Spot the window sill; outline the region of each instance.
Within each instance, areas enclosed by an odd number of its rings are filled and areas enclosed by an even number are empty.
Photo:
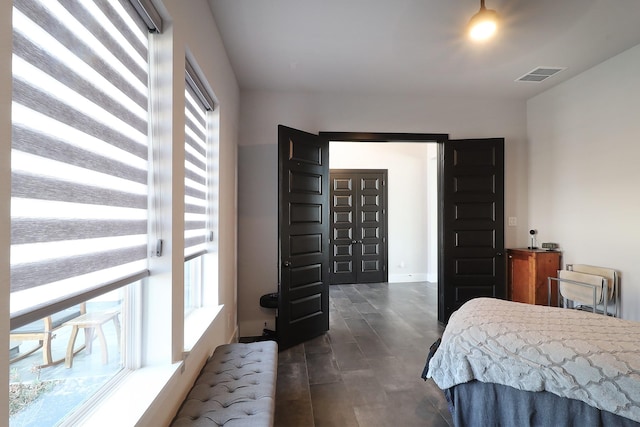
[[[185,317],[184,328],[184,347],[183,351],[186,356],[198,343],[207,330],[214,322],[216,318],[222,311],[224,305],[220,305],[215,307],[205,307],[194,310]]]
[[[109,425],[128,426],[136,425],[174,375],[180,371],[183,362],[157,367],[142,368],[134,371],[125,376],[117,386],[116,390],[104,398],[94,410],[80,420],[78,424],[86,426],[104,425],[105,420],[108,420]]]
[[[109,393],[96,407],[94,411],[90,412],[75,424],[87,426],[104,425],[104,420],[109,420],[109,425],[128,426],[137,425],[142,418],[175,375],[180,375],[184,366],[184,361],[169,365],[141,368],[125,375],[119,383],[114,385],[113,392]],[[197,345],[216,318],[222,311],[223,305],[214,307],[205,307],[194,311],[185,318],[185,345],[184,354],[185,358]]]

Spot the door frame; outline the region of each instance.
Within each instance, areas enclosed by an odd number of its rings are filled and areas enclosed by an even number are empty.
[[[441,160],[444,153],[444,145],[449,139],[449,134],[429,133],[387,133],[365,132],[319,132],[319,135],[329,141],[360,142],[370,142],[391,143],[395,142],[418,143],[437,143],[438,151],[437,158]],[[444,286],[442,282],[442,255],[444,252],[444,227],[442,215],[439,214],[437,231],[438,245],[438,305],[443,298]],[[437,205],[438,212],[442,212],[444,207],[444,192],[442,191],[443,179],[442,162],[438,160],[437,165],[438,188]]]
[[[421,133],[386,133],[364,132],[336,132],[322,131],[316,135],[328,142],[334,141],[355,142],[379,142],[383,143],[400,142],[433,143],[437,144],[438,159],[437,168],[437,187],[438,191],[437,202],[437,207],[439,212],[443,211],[445,206],[444,199],[444,148],[446,143],[450,141],[449,134]],[[438,321],[442,323],[448,321],[442,316],[443,311],[441,306],[443,306],[445,285],[443,282],[443,255],[445,251],[444,238],[444,220],[442,215],[438,215],[438,229],[437,233],[438,241],[438,315]]]

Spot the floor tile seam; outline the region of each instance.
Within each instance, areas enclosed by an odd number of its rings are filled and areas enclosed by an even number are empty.
[[[407,325],[413,330],[419,333],[419,329],[411,322],[404,316],[402,312],[392,308],[388,310],[396,317],[400,319],[401,321]],[[376,309],[376,313],[381,315],[385,321],[389,318],[378,308],[376,308],[365,296],[365,298],[370,305]],[[366,318],[363,314],[362,318],[373,331],[380,337],[377,333],[376,329],[373,326]],[[364,313],[359,313],[362,314]],[[370,314],[372,313],[367,313]]]
[[[343,379],[342,373],[345,371],[349,372],[351,370],[344,370],[340,368],[340,364],[336,356],[336,352],[334,346],[334,342],[329,339],[329,344],[333,358],[335,362],[341,381],[344,382],[344,377]],[[353,342],[346,342],[346,344],[355,344],[360,352],[364,356],[361,348],[352,332],[349,330],[350,334],[353,339]],[[345,344],[345,342],[339,342],[341,343],[336,342],[335,344]],[[348,325],[347,328],[348,330]]]
[[[389,355],[394,355],[393,349],[388,346],[385,341],[369,323],[364,319],[363,319],[367,324],[371,328],[372,332]],[[369,359],[366,353],[358,339],[359,336],[354,334],[350,331],[355,340],[354,342],[355,344],[366,359]],[[365,335],[359,335],[362,337]],[[333,347],[332,350],[333,353]]]
[[[379,340],[380,342],[389,353],[393,353],[391,348],[389,348],[385,342],[376,330],[366,318],[366,317],[362,316],[362,319],[372,331]],[[364,355],[364,352],[362,348],[356,338],[356,343],[360,349],[360,350]],[[377,310],[377,312],[381,314],[383,317],[383,319],[386,319],[384,315]],[[370,304],[369,300],[365,297],[366,301]],[[355,334],[354,337],[356,337]]]
[[[377,384],[378,388],[377,393],[381,393],[384,395],[383,397],[386,402],[390,401],[389,400],[389,395],[385,389],[384,384],[380,383],[378,378],[374,376],[374,380]],[[363,402],[363,404],[355,404],[355,403],[351,405],[354,410],[356,409],[354,408],[373,404],[380,404],[382,403],[374,402],[376,403],[371,403]],[[347,388],[348,390],[350,382],[344,381],[344,377],[343,379],[344,383]],[[364,401],[365,400],[367,399],[363,397]],[[438,410],[437,406],[435,409]]]
[[[358,341],[357,337],[345,321],[345,325],[349,333],[353,339],[353,344],[355,344],[358,349],[365,359],[367,359],[362,347]],[[330,341],[329,343],[333,357],[338,367],[338,372],[342,381],[344,382],[343,371],[339,367],[338,361],[336,358],[336,353],[334,347],[334,343]],[[361,316],[360,319],[362,319],[385,347],[386,350],[391,351],[382,340],[382,339],[372,327],[369,323],[365,318]]]
[[[419,336],[423,333],[423,329],[417,325],[407,320],[405,317],[399,316],[400,318],[407,326],[411,331]],[[419,325],[423,327],[425,326],[423,325]]]
[[[311,413],[311,420],[313,425],[308,427],[315,427],[315,416],[314,412],[313,401],[311,393],[311,387],[307,357],[307,353],[306,348],[303,343],[304,361],[304,366],[306,374],[307,380],[307,384],[306,391],[308,395],[309,402],[309,406]]]

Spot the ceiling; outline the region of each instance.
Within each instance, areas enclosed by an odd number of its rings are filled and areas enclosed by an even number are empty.
[[[480,0],[208,0],[242,90],[316,91],[367,94],[401,94],[527,99],[615,55],[640,43],[640,0],[486,0],[486,7],[498,11],[504,23],[498,37],[481,45],[465,39],[464,30],[469,18],[479,10]],[[538,66],[562,67],[567,69],[540,83],[514,81]]]

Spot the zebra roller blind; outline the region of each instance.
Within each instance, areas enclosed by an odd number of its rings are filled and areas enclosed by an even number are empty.
[[[13,53],[11,246],[11,312],[13,328],[57,311],[91,293],[97,294],[147,276],[148,125],[148,30],[129,1],[85,0],[14,0],[13,21],[14,48]]]
[[[188,64],[186,73],[185,96],[185,246],[185,260],[191,259],[205,252],[208,228],[208,205],[210,193],[210,186],[207,167],[208,163],[208,111],[212,109],[213,103],[206,98],[197,83],[197,77]]]

